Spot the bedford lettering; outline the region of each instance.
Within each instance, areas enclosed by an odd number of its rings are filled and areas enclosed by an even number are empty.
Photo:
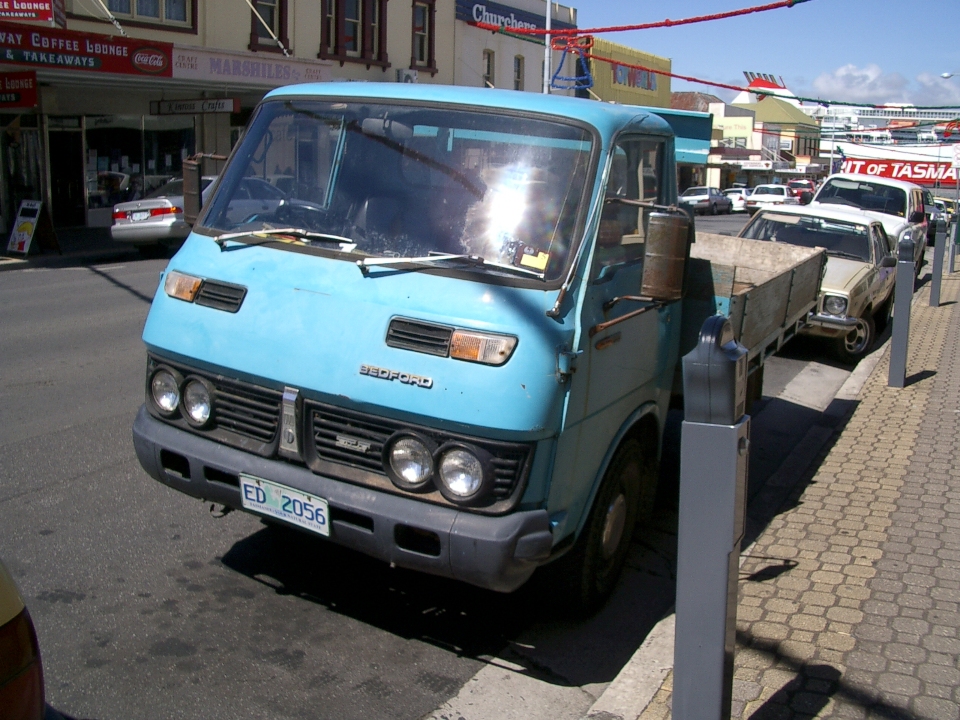
[[[373,366],[361,365],[359,374],[390,381],[397,380],[403,384],[414,385],[425,388],[431,388],[433,384],[432,378],[415,375]]]

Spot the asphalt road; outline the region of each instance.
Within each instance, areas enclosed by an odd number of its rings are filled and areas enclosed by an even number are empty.
[[[315,539],[266,526],[241,512],[215,519],[204,504],[163,487],[143,473],[133,453],[130,427],[143,395],[144,352],[139,335],[164,260],[131,261],[120,264],[0,273],[0,301],[6,309],[0,332],[0,553],[20,586],[37,625],[51,706],[75,718],[420,718],[453,697],[483,668],[507,665],[515,673],[588,701],[608,684],[673,601],[678,417],[664,457],[665,490],[658,501],[657,522],[638,537],[619,588],[603,611],[584,623],[566,618],[535,581],[510,597],[390,567]],[[836,366],[827,387],[819,380],[803,392],[804,376],[816,377],[822,363],[802,355],[774,361],[768,373],[769,395],[755,424],[757,470],[751,465],[751,483],[761,483],[819,413],[807,406],[850,371]],[[525,717],[560,717],[558,710],[544,703]],[[797,402],[780,398],[793,383],[799,389]],[[740,220],[734,216],[705,219],[698,226]]]

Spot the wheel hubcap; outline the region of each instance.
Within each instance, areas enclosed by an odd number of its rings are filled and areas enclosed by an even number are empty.
[[[621,493],[611,502],[607,509],[602,539],[603,554],[606,559],[613,556],[620,544],[625,526],[627,505],[625,496]]]
[[[857,324],[847,335],[845,339],[845,346],[848,353],[855,354],[861,352],[865,347],[867,339],[867,327],[864,320],[858,319]]]

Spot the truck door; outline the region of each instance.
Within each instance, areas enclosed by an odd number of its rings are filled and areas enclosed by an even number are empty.
[[[584,513],[590,487],[616,434],[633,412],[646,402],[668,401],[675,357],[668,357],[671,333],[679,333],[678,303],[634,314],[649,303],[625,301],[610,305],[616,298],[640,293],[644,248],[644,216],[651,211],[636,201],[662,201],[662,163],[666,161],[664,143],[648,138],[630,137],[619,139],[614,148],[591,270],[581,313],[581,343],[576,372],[572,376],[565,431],[560,437],[554,482],[549,506],[569,509],[569,521],[575,523]],[[566,482],[557,482],[566,473]]]

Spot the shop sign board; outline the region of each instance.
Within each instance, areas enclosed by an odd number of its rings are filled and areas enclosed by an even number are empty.
[[[31,26],[0,22],[0,62],[63,69],[145,76],[171,77],[173,44],[169,43]]]
[[[20,205],[7,246],[7,252],[21,253],[26,255],[29,251],[40,217],[41,201],[29,200],[22,200]]]
[[[263,54],[220,52],[185,46],[174,46],[172,58],[172,77],[176,79],[194,80],[233,85],[246,85],[272,88],[288,84],[331,80],[328,74],[329,62],[313,62],[279,57],[265,59]]]
[[[0,109],[25,108],[37,107],[38,99],[36,73],[32,71],[0,73]]]
[[[772,161],[742,161],[739,166],[744,170],[771,170],[773,165]]]
[[[199,114],[210,113],[235,113],[240,112],[241,103],[239,98],[202,98],[197,99],[162,101],[154,101],[150,103],[150,114],[155,115]]]
[[[847,158],[842,161],[841,172],[859,174],[896,179],[923,185],[934,185],[938,182],[956,183],[958,175],[958,167],[949,162],[900,160],[888,159],[859,159]]]
[[[5,19],[43,21],[52,22],[61,27],[65,27],[66,21],[64,0],[0,0],[0,18]]]
[[[511,7],[494,2],[487,2],[472,0],[456,0],[456,19],[470,23],[482,23],[502,26],[506,31],[515,30],[546,29],[545,16],[532,12]],[[553,19],[551,25],[552,29],[574,29],[576,25]],[[531,36],[523,39],[543,41],[542,37]]]

